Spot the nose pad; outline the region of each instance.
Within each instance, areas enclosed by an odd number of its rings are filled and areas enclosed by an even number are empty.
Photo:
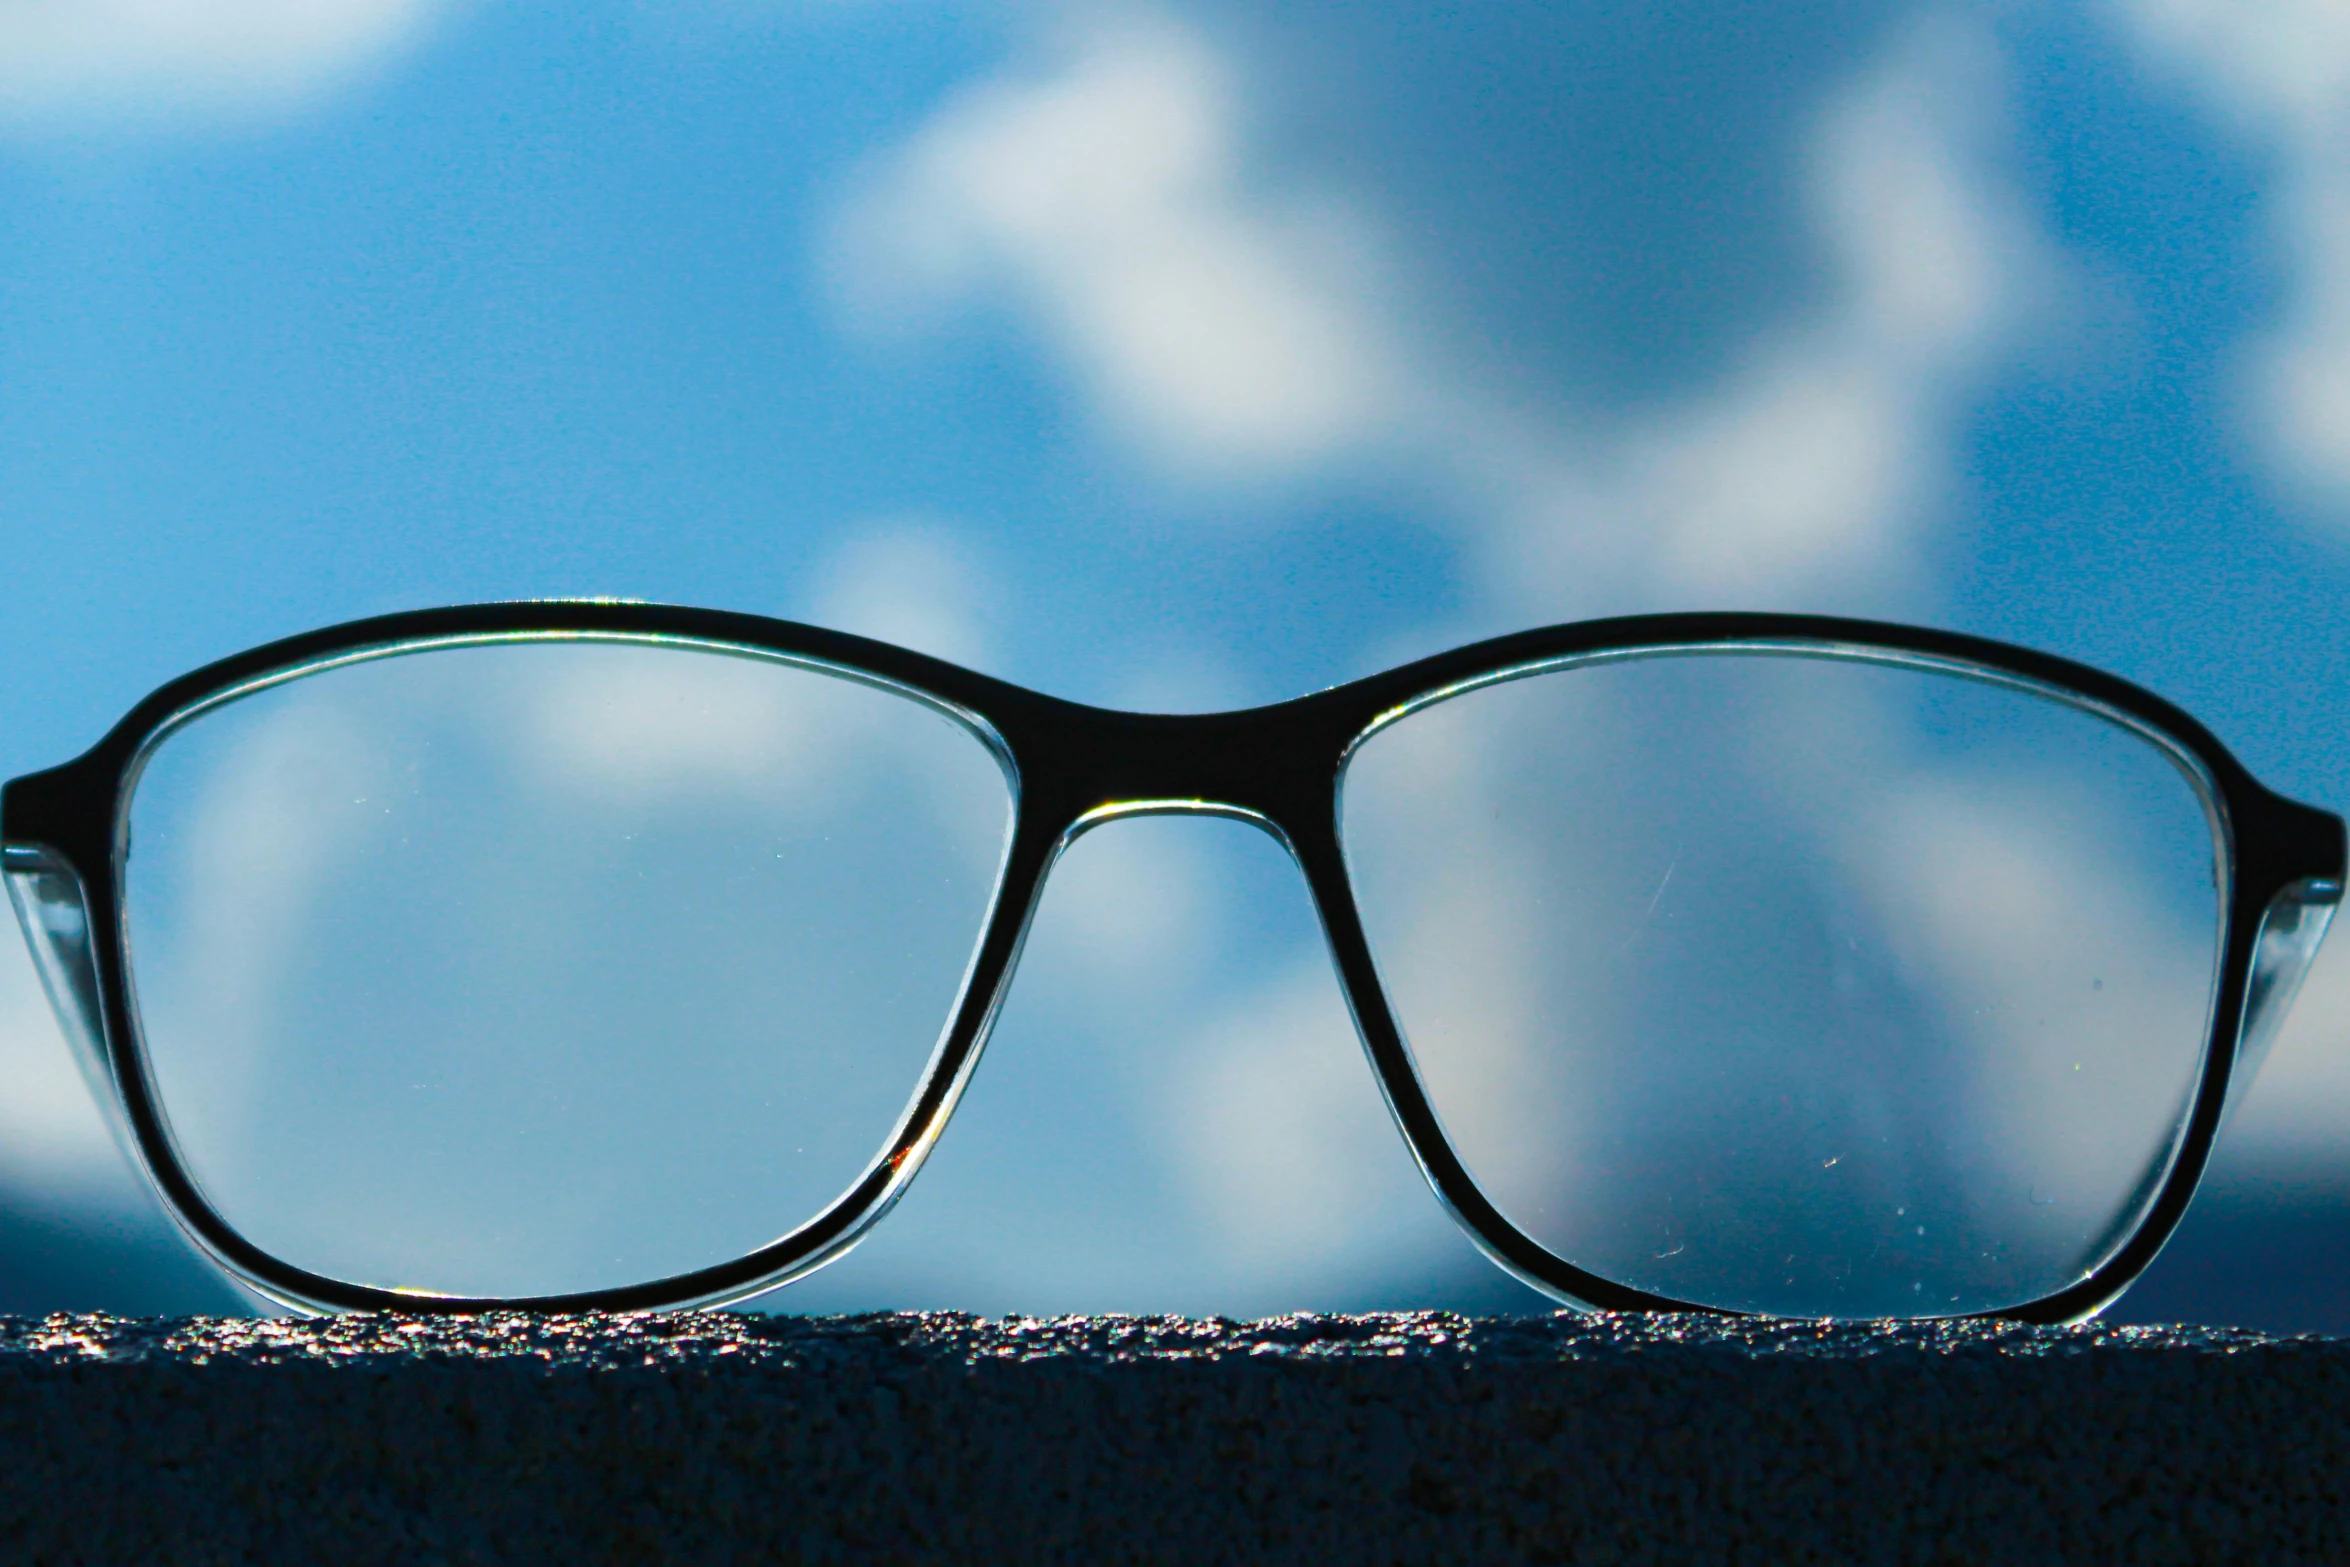
[[[1471,1250],[1429,1194],[1388,1115],[1347,1014],[1301,874],[1276,840],[1232,821],[1156,816],[1108,822],[1072,843],[1049,877],[1011,994],[963,1101],[920,1180],[859,1250],[783,1297],[794,1312],[929,1305],[1032,1314],[1141,1308],[1250,1317],[1307,1307],[1446,1303],[1453,1287],[1488,1289],[1498,1274]]]

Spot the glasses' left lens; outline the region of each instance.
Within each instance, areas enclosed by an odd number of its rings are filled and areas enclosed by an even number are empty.
[[[2181,1149],[2206,1061],[2230,878],[2202,781],[2148,735],[2056,695],[1954,670],[1781,652],[1683,651],[1531,673],[1436,700],[1370,735],[1344,775],[1345,845],[1358,903],[1427,1096],[1479,1190],[1531,1241],[1601,1279],[1694,1304],[1794,1316],[1952,1315],[2009,1309],[2062,1292],[2106,1264],[2139,1229]]]
[[[1000,875],[1011,795],[993,751],[959,722],[904,694],[772,659],[654,644],[539,642],[433,649],[330,668],[215,707],[169,733],[151,754],[132,797],[125,919],[138,1010],[155,1092],[189,1173],[227,1223],[282,1261],[347,1282],[464,1295],[524,1297],[638,1284],[738,1259],[819,1215],[871,1166],[906,1109],[955,1002]]]

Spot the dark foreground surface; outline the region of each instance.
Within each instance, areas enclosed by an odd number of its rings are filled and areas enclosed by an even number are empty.
[[[1430,1314],[1218,1322],[1107,1318],[1044,1322],[939,1316],[347,1319],[318,1323],[0,1318],[0,1558],[13,1562],[1782,1562],[2350,1561],[2350,1343],[2196,1329],[1749,1325],[1684,1318],[1473,1319]]]

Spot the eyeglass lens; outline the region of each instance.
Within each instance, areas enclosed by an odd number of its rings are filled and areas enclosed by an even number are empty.
[[[208,710],[162,739],[135,786],[125,884],[127,942],[156,1093],[190,1174],[229,1224],[278,1258],[343,1281],[464,1295],[539,1295],[637,1284],[740,1258],[820,1214],[879,1156],[920,1082],[975,949],[1004,856],[1012,799],[994,753],[962,725],[906,695],[780,662],[671,645],[548,642],[433,649],[330,668]]]
[[[1586,665],[1476,688],[1412,712],[1364,741],[1343,778],[1343,844],[1378,964],[1432,1104],[1481,1192],[1545,1249],[1603,1278],[1699,1304],[1791,1315],[1938,1315],[2014,1306],[2076,1282],[2128,1239],[2176,1154],[2206,1046],[2222,926],[2214,831],[2200,790],[2163,749],[2114,722],[2038,694],[1911,667],[1786,656],[1695,654]]]

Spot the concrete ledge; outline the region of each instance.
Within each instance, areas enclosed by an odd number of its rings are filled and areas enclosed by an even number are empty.
[[[803,1319],[715,1315],[621,1318],[343,1319],[319,1322],[0,1318],[0,1558],[64,1562],[1018,1562],[2327,1561],[2350,1560],[2350,1342],[2192,1329],[1753,1325],[1684,1318],[1295,1317],[1251,1324],[1115,1318],[1045,1322],[923,1315]]]

